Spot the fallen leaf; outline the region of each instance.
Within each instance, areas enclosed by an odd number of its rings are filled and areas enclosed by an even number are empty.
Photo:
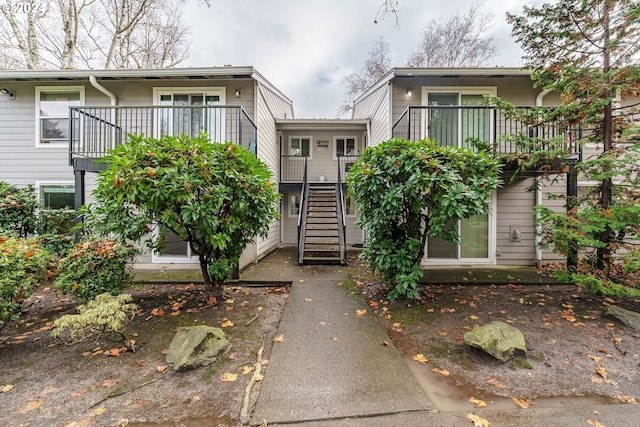
[[[284,341],[284,337],[283,334],[280,335],[273,338],[273,342],[277,342],[280,343]]]
[[[116,385],[119,381],[118,379],[108,379],[104,381],[102,385],[103,387],[110,388]]]
[[[420,353],[421,354],[417,354],[412,358],[413,360],[419,362],[417,363],[425,364],[429,361],[424,355]]]
[[[0,390],[1,393],[6,393],[10,391],[14,388],[14,385],[10,384],[6,384],[8,385],[4,385]]]
[[[325,324],[326,326],[326,322],[322,321],[320,321],[319,324],[324,326]]]
[[[33,410],[36,409],[42,405],[44,401],[43,400],[40,400],[36,401],[32,401],[28,403],[25,407],[26,408],[21,409],[19,412],[24,414],[25,413]]]
[[[111,349],[104,351],[104,353],[103,354],[107,356],[118,357],[120,356],[120,349],[116,348],[111,348]]]
[[[471,413],[466,416],[473,422],[474,426],[475,427],[490,427],[490,423],[486,420],[474,414]]]
[[[241,371],[243,375],[246,375],[253,371],[253,368],[250,366],[245,366],[241,368]]]
[[[226,382],[232,382],[236,381],[238,376],[237,374],[230,373],[226,372],[228,373],[225,373],[220,377],[221,381]]]
[[[604,367],[603,366],[600,366],[596,367],[596,373],[606,380],[607,378],[607,373]]]
[[[254,375],[255,381],[259,382],[263,380],[264,376],[261,374],[256,374]]]
[[[587,421],[591,426],[598,427],[605,427],[600,422],[594,419],[588,419]]]
[[[469,316],[471,320],[477,320],[479,319],[478,316],[474,315],[471,315]]]
[[[636,404],[638,403],[634,397],[625,395],[617,395],[617,397],[621,402],[629,404]]]
[[[234,326],[234,323],[229,320],[226,321],[221,324],[222,329],[223,328],[230,327]]]
[[[176,316],[180,315],[181,311],[179,310],[175,311],[174,311],[169,314],[172,316]]]
[[[604,382],[602,378],[591,376],[590,379],[592,383],[595,383],[600,384]]]
[[[383,341],[382,344],[384,346],[389,346],[389,343],[387,341]]]
[[[156,367],[156,371],[161,374],[167,371],[168,366],[166,365],[160,365]]]
[[[310,298],[304,298],[304,301],[306,302],[310,302],[313,300]]]
[[[487,405],[488,404],[484,401],[476,399],[472,397],[468,401],[474,404],[479,408],[486,407]]]
[[[450,376],[450,372],[448,370],[444,369],[432,368],[432,371],[438,373],[439,373],[444,376]]]
[[[100,415],[106,412],[106,407],[104,406],[99,406],[99,407],[93,410],[89,415],[90,417],[94,417],[98,415]]]
[[[155,309],[151,310],[151,314],[155,316],[164,316],[165,314],[165,313],[163,309],[153,308]]]
[[[523,409],[525,409],[529,408],[530,404],[526,401],[522,399],[516,398],[512,398],[513,403],[514,402]]]
[[[449,333],[445,331],[441,331],[440,333],[439,331],[439,335],[443,337],[446,337],[448,334]]]
[[[498,379],[494,378],[489,378],[487,381],[487,383],[496,387],[497,388],[503,389],[504,387],[504,386]]]
[[[79,390],[72,392],[70,395],[71,398],[78,398],[84,395],[85,393],[85,391],[83,390]]]
[[[368,310],[364,309],[362,310],[356,310],[356,314],[358,318],[362,318],[365,314],[366,316],[367,311]]]
[[[45,389],[40,392],[37,396],[38,397],[44,397],[51,393],[52,393],[58,390],[58,388],[54,387],[46,387]]]
[[[598,356],[588,354],[587,357],[592,359],[593,360],[597,363],[599,364],[603,364],[604,362],[602,358]]]

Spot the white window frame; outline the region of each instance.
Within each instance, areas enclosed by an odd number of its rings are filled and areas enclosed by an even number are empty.
[[[40,116],[40,96],[42,92],[79,92],[80,96],[80,105],[85,106],[85,86],[35,86],[35,148],[55,148],[68,147],[69,141],[65,141],[45,143],[41,143],[41,119],[44,118]],[[69,112],[67,111],[65,116],[45,117],[63,119],[69,120]]]
[[[219,105],[223,106],[226,105],[226,87],[153,87],[153,105],[161,105],[161,95],[178,95],[202,93],[203,96],[219,96]],[[155,131],[155,137],[159,138],[161,129],[160,124],[159,115],[156,119],[157,124]],[[225,135],[225,120],[221,120],[221,127],[218,132],[224,137]],[[224,113],[224,109],[220,110]],[[161,114],[159,112],[155,114]]]
[[[56,211],[59,209],[45,209],[41,207],[42,202],[41,197],[41,188],[49,186],[69,186],[73,187],[75,195],[75,181],[35,181],[34,189],[35,188],[38,206],[38,211]],[[74,206],[71,206],[71,212],[74,208]]]
[[[428,98],[429,94],[458,94],[458,106],[461,106],[461,95],[478,95],[497,96],[497,86],[422,86],[421,105],[428,106]],[[428,114],[423,114],[422,117],[421,134],[421,138],[428,138]],[[493,140],[495,131],[493,124],[493,120],[490,120],[490,140]],[[458,119],[458,135],[462,135],[462,121]],[[458,146],[460,146],[461,141],[458,141]]]
[[[158,251],[154,250],[152,252],[152,263],[164,263],[187,264],[196,264],[200,262],[198,256],[193,254],[190,247],[189,243],[185,241],[187,256],[177,255],[161,255]],[[153,230],[152,232],[155,238],[158,235],[160,226],[157,224],[153,226]]]
[[[497,191],[494,191],[491,197],[491,202],[488,217],[488,258],[428,258],[428,253],[427,249],[428,241],[425,243],[424,254],[421,265],[430,266],[441,265],[445,266],[454,265],[463,265],[467,266],[480,265],[493,265],[497,263],[496,251],[497,249],[497,238],[496,234],[497,228]],[[458,255],[460,243],[458,243]]]
[[[287,200],[288,202],[287,212],[289,218],[298,218],[299,216],[299,212],[295,213],[292,210],[292,209],[294,205],[292,202],[293,197],[298,199],[298,203],[300,204],[300,195],[296,194],[289,194],[289,196]],[[303,208],[299,205],[299,209]]]
[[[303,139],[309,139],[309,154],[307,157],[310,161],[313,157],[313,136],[309,135],[292,135],[288,137],[287,150],[288,156],[304,158],[305,156],[301,155],[299,156],[295,156],[291,154],[292,150],[292,140],[299,139],[301,143]],[[302,148],[301,151],[302,153]]]
[[[345,217],[350,218],[357,218],[358,214],[357,206],[356,203],[355,196],[350,196],[345,192],[343,195],[344,199],[345,215]],[[354,210],[353,214],[351,214],[347,213],[347,199],[351,199],[353,204]]]
[[[354,139],[354,151],[351,155],[357,155],[361,154],[361,149],[358,136],[348,135],[343,135],[345,136],[339,135],[341,136],[334,136],[333,141],[333,160],[338,160],[337,149],[338,140],[341,139],[345,140],[350,139]]]

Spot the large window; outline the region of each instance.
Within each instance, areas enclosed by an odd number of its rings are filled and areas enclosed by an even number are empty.
[[[359,150],[357,137],[335,137],[335,157],[344,156],[355,155],[359,154]]]
[[[289,138],[289,154],[292,156],[311,157],[311,137],[293,136]]]
[[[489,143],[492,137],[491,114],[484,104],[484,95],[496,95],[496,87],[443,88],[433,87],[423,89],[423,104],[432,107],[427,110],[424,136],[435,139],[439,145],[452,146],[467,146],[470,138],[477,139]]]
[[[36,182],[36,190],[38,195],[39,209],[42,210],[57,210],[59,209],[70,210],[74,208],[74,198],[75,192],[73,183],[61,182]]]
[[[69,120],[69,107],[84,105],[84,87],[79,86],[75,87],[36,87],[36,146],[42,147],[46,146],[66,144],[69,140],[70,135]]]
[[[225,135],[224,131],[226,118],[225,109],[221,108],[210,108],[215,106],[224,104],[224,89],[218,88],[201,89],[197,88],[154,88],[156,105],[171,107],[158,109],[159,136],[164,135],[178,136],[184,134],[194,137],[204,132],[215,142],[221,142],[225,140]]]

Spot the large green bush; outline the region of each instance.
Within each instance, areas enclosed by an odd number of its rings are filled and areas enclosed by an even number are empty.
[[[0,180],[0,231],[10,232],[20,237],[27,237],[34,232],[36,224],[37,197],[34,188],[30,185],[24,188],[20,188]]]
[[[39,213],[35,231],[39,242],[51,253],[63,258],[73,247],[74,235],[72,230],[76,217],[75,211],[57,210],[44,210]]]
[[[358,162],[352,167],[347,178],[348,189],[355,197],[360,214],[356,224],[364,228],[368,237],[361,256],[370,262],[371,268],[380,272],[390,289],[389,298],[394,299],[403,296],[418,297],[418,283],[422,276],[420,264],[423,257],[427,236],[440,237],[449,242],[457,242],[459,238],[456,227],[450,227],[451,222],[478,214],[489,213],[490,197],[499,184],[499,163],[488,153],[478,147],[476,152],[464,148],[440,146],[430,140],[410,141],[395,138],[373,147],[367,148]]]
[[[109,167],[99,175],[97,188],[94,192],[95,203],[90,206],[86,216],[86,229],[106,235],[113,235],[124,241],[137,241],[147,238],[146,242],[152,250],[163,250],[167,231],[172,231],[183,241],[189,242],[192,253],[198,256],[205,284],[218,291],[229,274],[237,266],[241,251],[259,235],[265,236],[269,230],[270,223],[278,218],[277,203],[279,195],[269,167],[254,155],[233,142],[213,143],[203,135],[195,138],[166,136],[158,139],[130,135],[130,141],[114,149],[108,157]],[[149,234],[153,225],[159,226],[158,234]]]
[[[51,255],[39,245],[35,239],[16,238],[0,234],[0,323],[18,316],[23,301],[31,295],[36,284],[46,279]]]
[[[134,247],[111,240],[93,240],[79,243],[69,252],[67,256],[61,259],[58,265],[59,274],[55,281],[56,288],[65,293],[71,293],[77,300],[88,301],[105,292],[115,295],[120,294],[131,282],[132,278],[129,272],[129,266],[138,252]]]

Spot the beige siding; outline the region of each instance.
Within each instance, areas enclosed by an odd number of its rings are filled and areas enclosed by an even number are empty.
[[[367,118],[371,119],[371,135],[369,139],[370,146],[374,146],[381,142],[389,139],[391,135],[391,126],[389,113],[390,105],[389,92],[390,94],[390,85],[383,85],[361,100],[355,105],[353,118],[358,119]]]
[[[561,175],[559,179],[555,183],[547,180],[541,180],[542,201],[542,205],[547,207],[556,212],[561,213],[566,211],[564,199],[554,199],[551,195],[557,195],[566,194],[567,189],[566,184],[566,175]],[[561,262],[567,261],[565,256],[554,253],[551,246],[551,248],[543,250],[542,257],[543,263],[560,261]]]
[[[505,185],[497,191],[497,216],[496,247],[500,254],[496,259],[498,265],[531,265],[536,262],[535,243],[535,230],[533,222],[534,217],[535,193],[525,191],[534,181],[533,177]],[[512,233],[514,229],[519,230],[521,238],[520,242],[512,240]]]

